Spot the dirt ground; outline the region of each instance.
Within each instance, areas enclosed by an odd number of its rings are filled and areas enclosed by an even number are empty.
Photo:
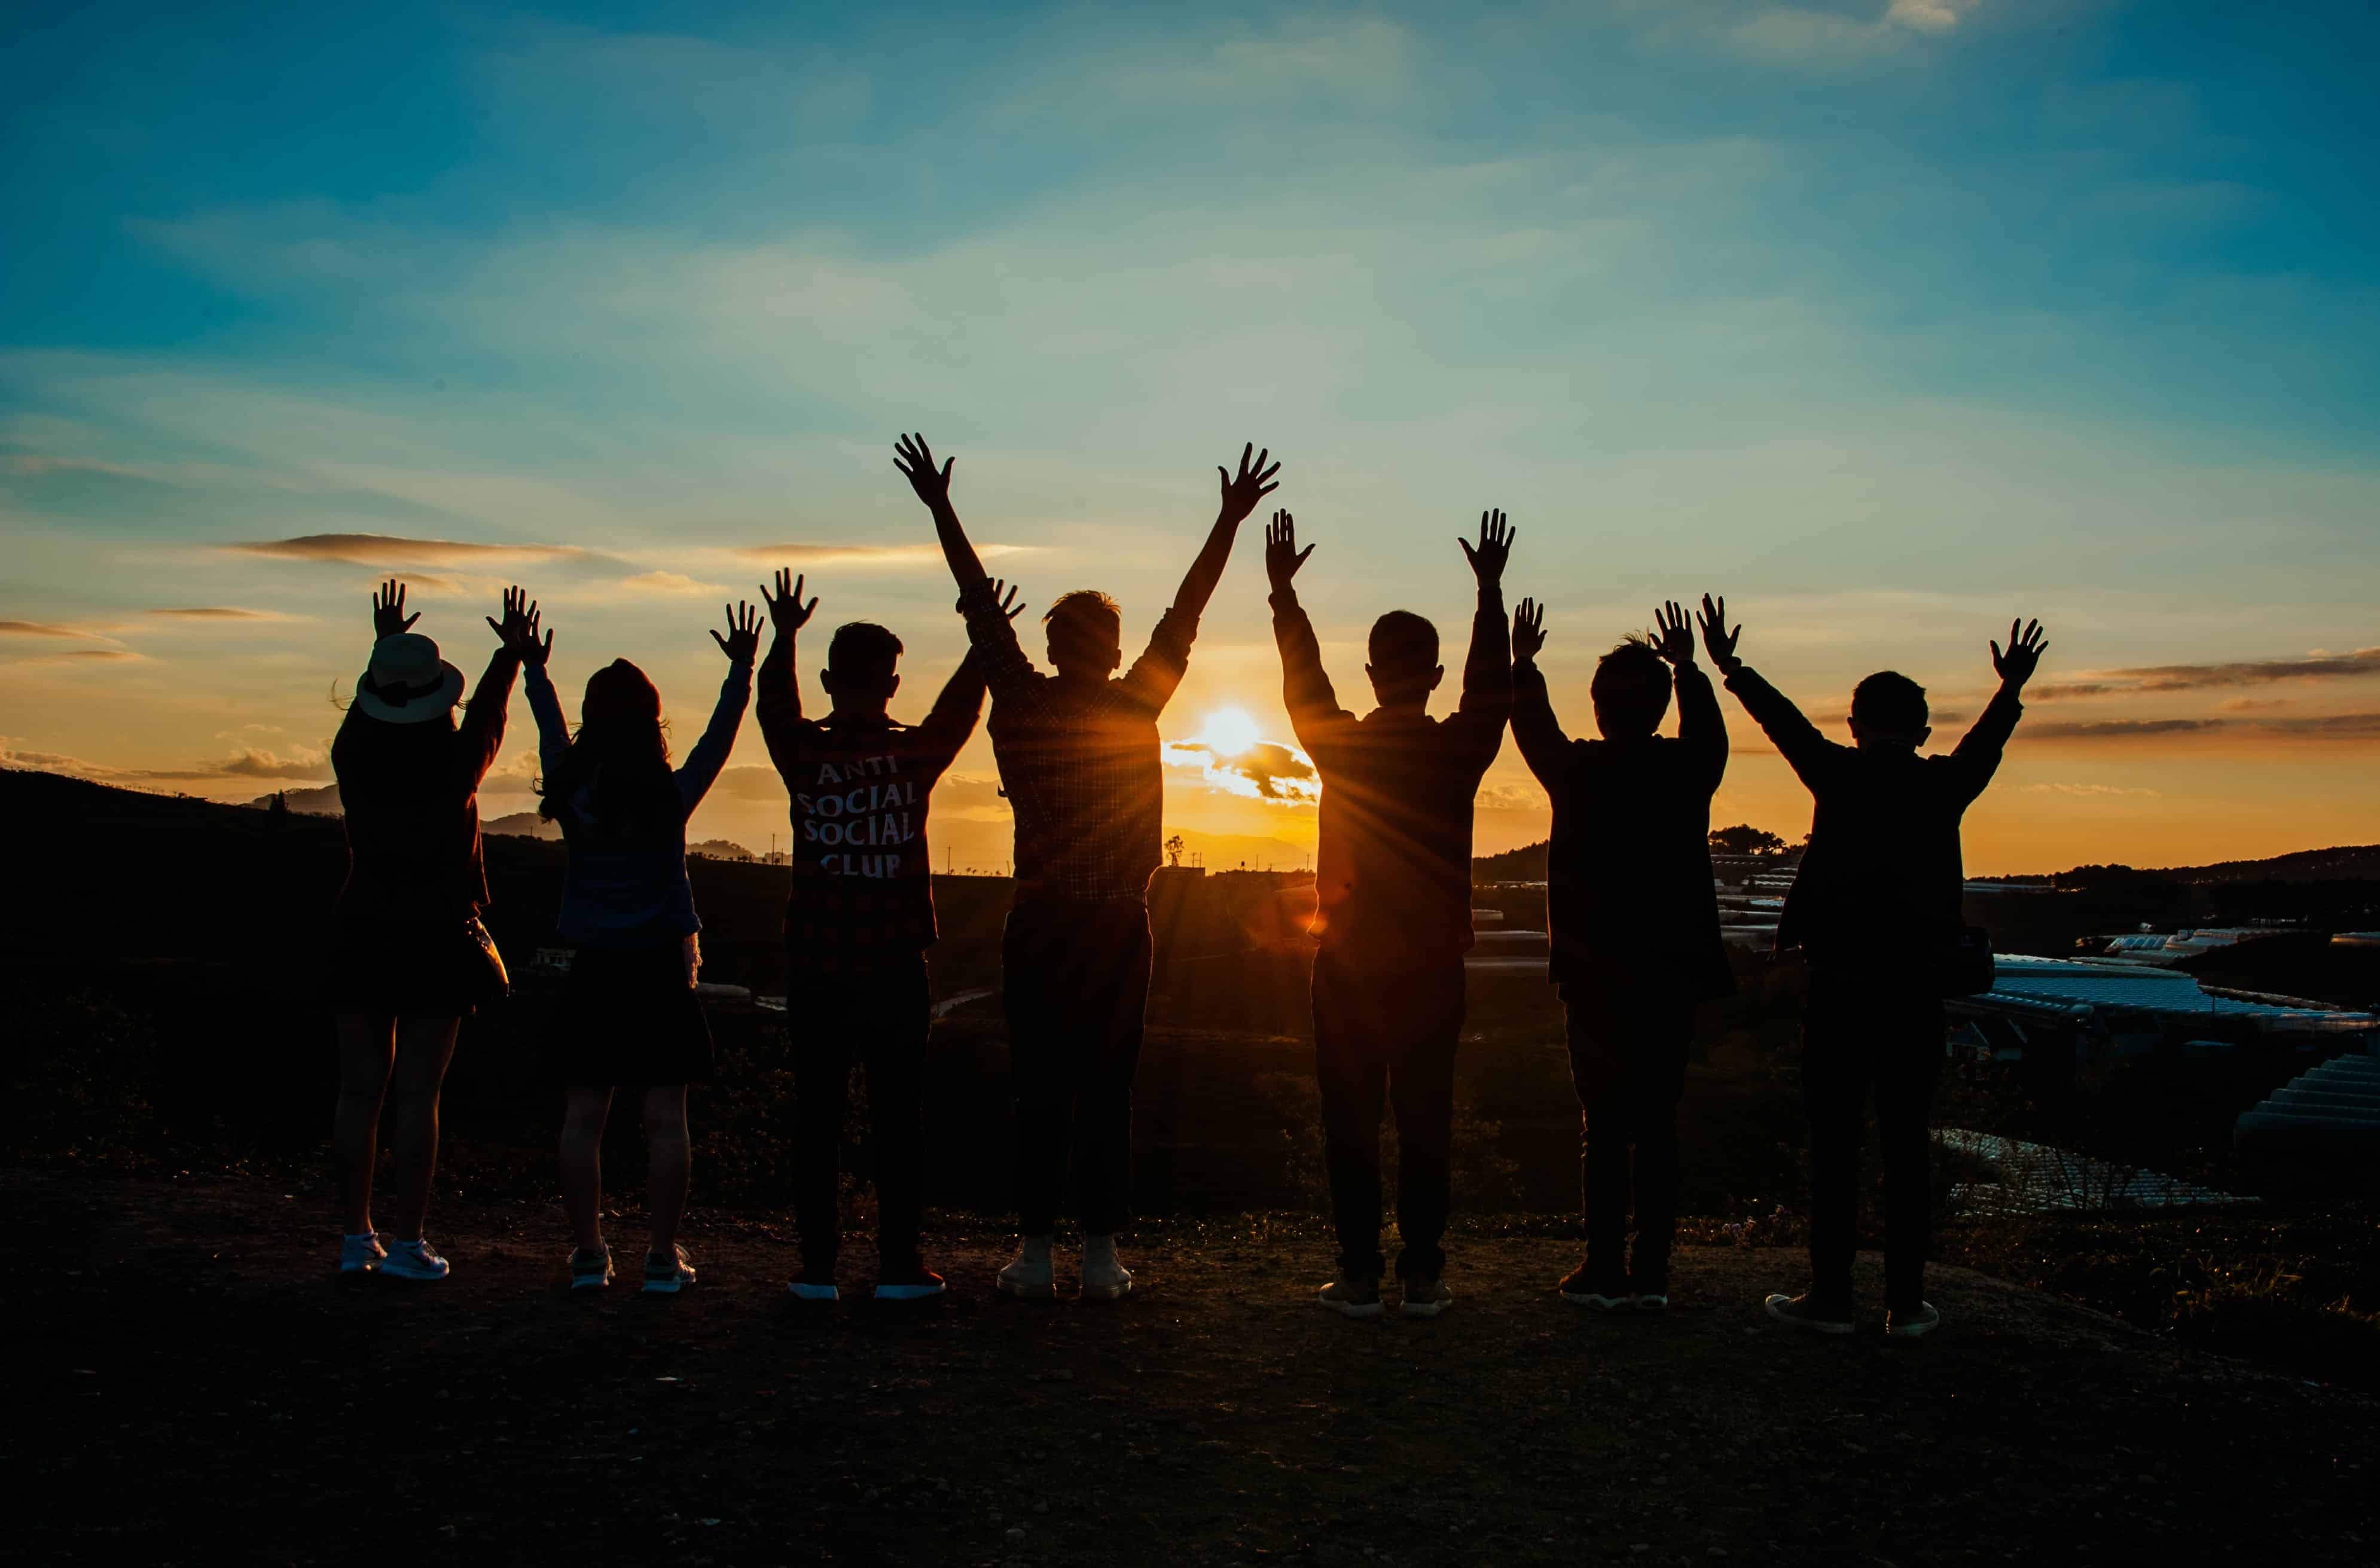
[[[1137,1288],[1124,1303],[1020,1306],[990,1294],[1002,1237],[929,1236],[953,1295],[918,1307],[802,1307],[783,1290],[793,1254],[785,1227],[713,1213],[687,1234],[703,1283],[677,1300],[565,1290],[560,1218],[546,1206],[446,1206],[431,1228],[455,1271],[437,1286],[337,1282],[332,1231],[305,1201],[242,1181],[164,1182],[0,1172],[22,1270],[8,1301],[16,1561],[307,1563],[396,1559],[761,1563],[1687,1562],[2368,1563],[2379,1559],[2380,1402],[2177,1348],[2082,1308],[1957,1270],[1937,1270],[1930,1290],[1947,1326],[1925,1342],[1801,1337],[1763,1319],[1760,1294],[1796,1282],[1800,1259],[1786,1252],[1685,1249],[1666,1318],[1591,1316],[1550,1293],[1574,1257],[1560,1240],[1462,1238],[1447,1277],[1461,1299],[1439,1320],[1348,1323],[1310,1304],[1329,1255],[1311,1225],[1148,1229],[1127,1250]],[[855,1247],[844,1282],[865,1293],[868,1258]]]

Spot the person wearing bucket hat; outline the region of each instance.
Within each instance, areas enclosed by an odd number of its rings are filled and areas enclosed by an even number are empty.
[[[428,1281],[445,1277],[447,1265],[421,1234],[435,1165],[440,1091],[463,1016],[504,993],[504,973],[478,916],[487,903],[476,793],[500,749],[523,643],[535,638],[537,609],[517,588],[505,592],[503,621],[488,620],[502,640],[458,721],[454,714],[465,680],[405,610],[405,586],[392,578],[373,596],[374,647],[331,749],[351,863],[334,909],[334,934],[322,993],[336,1020],[341,1084],[332,1138],[343,1212],[342,1273]],[[371,1216],[373,1173],[382,1105],[390,1101],[396,1184],[392,1228],[377,1233]]]
[[[695,990],[699,925],[686,869],[686,824],[725,765],[751,696],[759,615],[748,603],[728,612],[726,634],[711,633],[731,664],[710,723],[683,765],[672,771],[659,691],[637,665],[622,658],[598,670],[587,682],[578,731],[571,735],[546,668],[549,645],[526,649],[527,695],[540,731],[541,816],[559,824],[569,850],[556,932],[577,949],[540,1051],[537,1076],[565,1092],[559,1155],[565,1209],[573,1227],[572,1289],[607,1287],[614,1273],[600,1225],[601,1136],[615,1088],[640,1086],[650,1169],[647,1189],[652,1232],[642,1274],[645,1292],[672,1295],[695,1282],[695,1270],[675,1237],[690,1179],[686,1087],[712,1075],[712,1039]]]

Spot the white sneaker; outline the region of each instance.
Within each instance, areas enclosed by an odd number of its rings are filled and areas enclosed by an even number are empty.
[[[1939,1312],[1929,1303],[1921,1302],[1914,1312],[1893,1310],[1888,1312],[1885,1331],[1888,1336],[1912,1338],[1924,1336],[1938,1327],[1941,1321]]]
[[[1402,1281],[1402,1313],[1408,1318],[1433,1318],[1443,1312],[1454,1300],[1453,1295],[1439,1278],[1422,1279],[1410,1278]]]
[[[375,1231],[343,1236],[340,1267],[342,1276],[375,1272],[387,1256]]]
[[[425,1239],[395,1242],[379,1267],[379,1272],[384,1276],[419,1282],[438,1281],[448,1276],[449,1263],[432,1248]]]
[[[1048,1237],[1026,1237],[1021,1239],[1020,1249],[1015,1258],[1000,1270],[996,1278],[996,1288],[1000,1294],[1021,1299],[1042,1300],[1054,1299],[1054,1268]]]
[[[643,1267],[643,1292],[650,1294],[675,1294],[696,1283],[697,1273],[684,1246],[674,1243],[671,1255],[662,1255],[648,1251]]]
[[[568,1261],[571,1277],[570,1288],[574,1290],[607,1289],[616,1276],[611,1252],[607,1246],[590,1251],[574,1249]]]
[[[1081,1298],[1088,1300],[1118,1300],[1128,1295],[1132,1287],[1132,1274],[1119,1260],[1113,1236],[1087,1236],[1086,1241],[1080,1287]]]

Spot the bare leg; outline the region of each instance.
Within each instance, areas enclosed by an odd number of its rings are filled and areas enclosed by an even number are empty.
[[[680,1086],[648,1088],[644,1099],[644,1123],[650,1155],[649,1206],[652,1228],[650,1251],[666,1257],[671,1254],[686,1200],[690,1179],[690,1149],[686,1110],[686,1088]]]
[[[340,1083],[332,1135],[334,1164],[346,1234],[358,1236],[371,1231],[370,1204],[377,1149],[377,1126],[391,1070],[395,1019],[389,1015],[341,1011],[336,1017]]]
[[[439,1136],[439,1095],[456,1039],[459,1017],[405,1016],[397,1020],[390,1140],[395,1160],[395,1198],[391,1235],[397,1240],[419,1240],[435,1168]]]
[[[565,1089],[565,1117],[560,1143],[560,1163],[565,1208],[572,1227],[575,1244],[580,1251],[592,1252],[603,1247],[600,1221],[601,1189],[601,1147],[613,1090],[608,1088],[572,1087]]]

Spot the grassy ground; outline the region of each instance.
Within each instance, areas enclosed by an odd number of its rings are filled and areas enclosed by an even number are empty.
[[[705,1282],[678,1301],[563,1290],[558,1217],[542,1203],[445,1204],[434,1230],[456,1272],[437,1287],[336,1283],[325,1228],[301,1197],[248,1181],[0,1172],[21,1257],[41,1259],[45,1289],[11,1301],[9,1465],[29,1498],[12,1530],[23,1561],[331,1562],[385,1551],[477,1560],[1024,1563],[1560,1562],[2367,1563],[2380,1554],[2373,1501],[2380,1408],[2370,1397],[2182,1348],[2079,1307],[1956,1269],[1934,1276],[1946,1329],[1923,1343],[1806,1339],[1765,1322],[1759,1294],[1796,1280],[1799,1258],[1779,1249],[1686,1248],[1678,1261],[1678,1307],[1664,1319],[1590,1317],[1550,1295],[1572,1244],[1543,1237],[1463,1238],[1448,1277],[1462,1299],[1439,1320],[1346,1323],[1309,1305],[1329,1250],[1306,1222],[1149,1228],[1129,1250],[1139,1283],[1123,1304],[1022,1307],[989,1295],[1001,1248],[983,1234],[930,1238],[954,1295],[921,1308],[797,1307],[782,1291],[791,1239],[777,1226],[710,1215],[688,1235]]]

